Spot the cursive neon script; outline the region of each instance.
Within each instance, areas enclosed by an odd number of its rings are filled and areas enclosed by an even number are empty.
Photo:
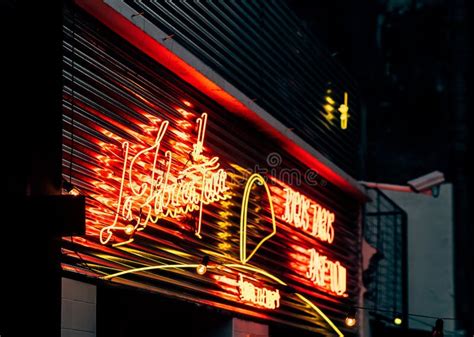
[[[134,156],[129,158],[130,144],[124,141],[122,145],[125,155],[122,170],[120,190],[117,203],[115,218],[112,224],[101,229],[100,234],[100,240],[102,244],[108,244],[116,230],[122,230],[126,234],[130,235],[145,228],[149,222],[157,223],[160,218],[169,217],[176,218],[189,212],[200,211],[195,229],[195,235],[201,238],[201,231],[203,206],[229,197],[226,193],[229,189],[226,184],[227,174],[220,166],[218,157],[207,158],[202,154],[207,122],[207,114],[203,113],[201,117],[197,119],[198,133],[197,140],[190,155],[191,164],[187,166],[176,174],[172,173],[173,154],[169,150],[164,153],[164,169],[158,169],[157,165],[161,143],[169,125],[168,121],[162,122],[153,145],[140,151]],[[119,225],[119,216],[121,216],[128,225]],[[132,242],[132,238],[124,243]],[[150,163],[149,157],[153,158]]]
[[[327,209],[309,199],[300,193],[289,188],[285,188],[286,195],[285,202],[285,209],[282,218],[285,221],[293,225],[297,228],[301,228],[308,233],[322,241],[332,243],[335,236],[333,224],[335,220],[335,214]]]
[[[308,268],[306,275],[315,285],[329,290],[338,295],[342,295],[346,290],[346,283],[347,273],[346,268],[341,265],[339,261],[331,261],[325,256],[319,253],[312,247],[309,251],[310,256]]]

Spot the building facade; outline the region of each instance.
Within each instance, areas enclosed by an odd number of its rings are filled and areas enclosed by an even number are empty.
[[[38,195],[44,196],[60,192],[70,203],[83,204],[83,212],[70,213],[55,202],[40,207],[65,213],[54,220],[64,226],[46,235],[54,258],[40,260],[46,265],[61,266],[47,277],[54,296],[51,303],[51,336],[56,326],[57,298],[62,305],[61,336],[142,336],[173,330],[175,335],[208,336],[356,335],[357,329],[343,326],[348,308],[359,303],[361,275],[361,207],[368,197],[354,178],[359,162],[360,117],[356,85],[282,2],[263,3],[140,3],[116,1],[73,1],[64,4],[61,41],[61,113],[48,116],[61,136],[50,141],[61,150],[51,155],[52,167],[60,163],[60,171],[46,170],[28,182],[52,180],[52,191],[38,189]],[[47,166],[48,160],[39,160],[36,167]],[[36,223],[52,226],[46,219]],[[83,215],[84,227],[77,226]]]

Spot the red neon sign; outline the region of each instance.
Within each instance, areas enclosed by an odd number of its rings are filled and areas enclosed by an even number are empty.
[[[280,307],[280,294],[278,289],[274,290],[263,286],[258,285],[252,282],[242,274],[238,272],[238,280],[224,276],[214,276],[223,289],[225,289],[231,293],[238,294],[239,301],[245,304],[268,309],[276,309]]]
[[[335,214],[302,194],[288,187],[285,187],[284,210],[282,219],[296,228],[300,229],[321,241],[331,244],[335,236],[334,224],[335,220]],[[347,288],[347,273],[346,269],[339,261],[331,259],[316,250],[316,249],[312,248],[303,252],[310,255],[308,260],[306,257],[299,261],[307,261],[301,269],[305,271],[305,276],[318,287],[339,296],[343,296]]]
[[[327,209],[298,192],[286,187],[285,190],[286,194],[285,199],[284,213],[281,218],[288,223],[293,225],[297,228],[302,228],[302,230],[310,234],[314,237],[324,242],[332,243],[335,235],[333,224],[335,220],[335,214]]]
[[[320,253],[313,248],[308,250],[310,255],[308,266],[308,269],[305,276],[310,279],[315,285],[328,290],[338,295],[343,295],[346,290],[346,280],[347,276],[346,268],[341,265],[339,261],[332,261],[326,256]]]

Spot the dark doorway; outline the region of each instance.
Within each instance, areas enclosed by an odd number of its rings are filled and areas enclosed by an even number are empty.
[[[97,337],[152,337],[175,336],[210,337],[219,336],[231,336],[231,316],[221,311],[197,304],[169,298],[152,293],[120,287],[99,286],[97,294]]]

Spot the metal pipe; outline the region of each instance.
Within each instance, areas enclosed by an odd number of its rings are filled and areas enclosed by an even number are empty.
[[[384,190],[391,190],[401,192],[415,192],[410,186],[381,183],[373,182],[360,181],[358,182],[365,186],[371,188],[376,188]]]

